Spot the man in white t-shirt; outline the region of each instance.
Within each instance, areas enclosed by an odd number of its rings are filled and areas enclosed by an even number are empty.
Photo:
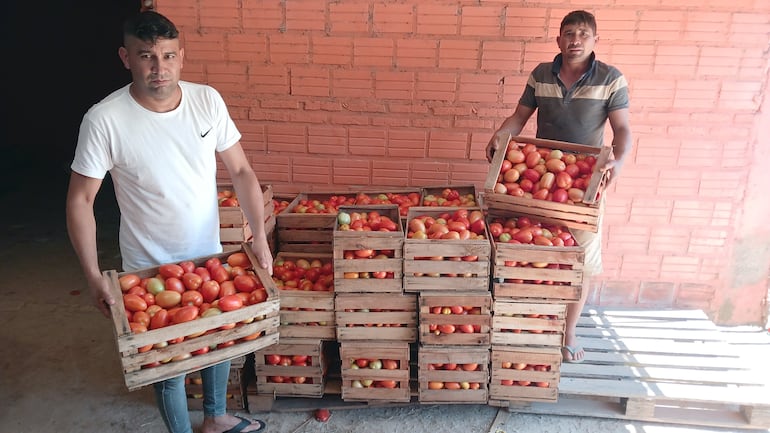
[[[124,46],[119,49],[119,56],[133,77],[130,84],[114,92],[92,107],[83,118],[72,168],[66,207],[68,232],[97,307],[107,318],[115,303],[98,263],[94,201],[107,171],[111,175],[121,215],[119,239],[124,271],[129,271],[221,252],[218,218],[216,180],[217,154],[229,172],[236,193],[253,232],[252,248],[262,267],[272,273],[272,257],[265,234],[263,198],[260,185],[239,143],[241,137],[219,93],[209,86],[179,81],[184,55],[175,24],[154,11],[145,11],[127,20],[124,26]],[[204,414],[203,433],[256,432],[265,429],[265,422],[226,414],[226,394],[230,365],[228,361],[200,371],[204,384]],[[171,433],[192,433],[183,378],[183,376],[155,383],[156,398],[163,420]]]

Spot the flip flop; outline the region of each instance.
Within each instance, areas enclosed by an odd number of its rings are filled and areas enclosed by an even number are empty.
[[[251,420],[237,415],[234,416],[242,421],[232,428],[222,433],[258,433],[264,431],[266,427],[266,422],[256,419]],[[244,429],[248,427],[254,423],[258,423],[260,426],[260,428],[255,430],[249,430],[248,432],[244,432]]]
[[[576,353],[584,349],[579,345],[574,347],[565,345],[561,348],[567,351],[570,355],[571,360],[563,356],[563,362],[570,363],[582,363],[585,358],[579,359],[575,359]]]

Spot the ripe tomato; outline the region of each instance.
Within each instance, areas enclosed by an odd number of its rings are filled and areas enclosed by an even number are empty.
[[[239,275],[234,277],[233,282],[237,291],[249,293],[255,290],[258,286],[257,279],[253,276],[243,274],[245,275]]]
[[[192,305],[188,305],[180,308],[174,313],[173,317],[174,323],[183,323],[191,321],[197,318],[199,313],[198,307]]]
[[[161,276],[165,278],[176,277],[174,278],[179,278],[185,273],[182,267],[176,264],[164,264],[159,266],[158,271]]]
[[[140,277],[134,274],[127,274],[119,277],[119,283],[122,291],[125,292],[135,286],[139,285],[141,281]]]
[[[203,297],[200,291],[194,290],[188,290],[183,293],[181,297],[181,301],[182,305],[200,307],[203,303]]]
[[[214,301],[218,296],[220,291],[220,287],[219,283],[213,280],[209,280],[202,283],[199,291],[202,296],[203,302],[210,303]]]
[[[222,263],[220,259],[216,257],[211,257],[213,258],[209,258],[204,264],[204,267],[211,272],[213,268],[221,267]]]
[[[175,291],[166,290],[159,293],[155,296],[155,300],[156,304],[163,308],[167,309],[175,307],[179,305],[181,301],[181,294]]]
[[[139,295],[133,294],[124,294],[123,299],[124,305],[127,310],[133,312],[141,311],[145,311],[148,307],[146,302]]]
[[[241,297],[235,294],[225,296],[219,299],[218,303],[218,307],[221,311],[225,312],[232,311],[239,309],[243,307],[243,301]]]
[[[204,267],[196,267],[193,272],[201,276],[202,280],[205,282],[211,280],[211,275],[209,271],[209,270]]]
[[[251,292],[249,296],[248,303],[250,305],[258,304],[267,300],[267,293],[265,289],[261,288],[262,289],[257,289]]]
[[[181,279],[174,277],[169,277],[164,281],[165,290],[175,291],[181,294],[185,291],[185,286]],[[148,288],[150,284],[148,281]]]
[[[232,281],[226,281],[219,283],[220,289],[218,296],[220,298],[222,298],[230,295],[234,295],[237,291]]]
[[[184,287],[188,290],[198,290],[203,282],[202,277],[195,273],[186,273],[182,275],[182,280]]]
[[[140,324],[146,327],[149,327],[149,325],[151,318],[149,314],[147,312],[143,311],[138,311],[134,313],[133,314],[132,321]]]
[[[250,263],[247,254],[243,252],[235,252],[227,257],[227,263],[232,267],[237,267],[235,266],[246,268],[250,266]]]
[[[164,327],[168,325],[170,321],[169,315],[167,309],[159,309],[151,318],[149,329],[156,329]]]
[[[274,354],[267,354],[269,355],[265,355],[265,362],[269,365],[278,365],[278,362],[279,364],[281,358],[280,355]]]
[[[224,282],[229,280],[230,278],[229,272],[224,267],[220,266],[210,270],[211,278],[221,284]]]

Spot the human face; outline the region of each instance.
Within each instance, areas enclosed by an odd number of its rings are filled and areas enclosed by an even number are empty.
[[[595,45],[598,38],[594,33],[590,26],[584,23],[566,25],[562,30],[560,36],[557,37],[557,42],[565,62],[574,63],[587,61],[593,51]]]
[[[125,46],[120,48],[119,54],[126,68],[130,70],[132,77],[132,94],[139,102],[156,105],[174,101],[179,96],[178,85],[183,65],[184,50],[180,46],[179,39],[157,39],[155,43],[147,42],[134,37],[126,37]]]

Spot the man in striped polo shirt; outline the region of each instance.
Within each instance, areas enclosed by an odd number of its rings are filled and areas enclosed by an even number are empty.
[[[568,13],[562,20],[557,41],[560,51],[553,61],[539,64],[531,73],[514,114],[505,120],[487,145],[487,157],[490,163],[495,152],[500,149],[505,149],[509,135],[518,135],[530,117],[537,110],[537,137],[602,147],[605,125],[608,119],[613,135],[612,144],[614,158],[599,170],[609,172],[609,184],[617,178],[627,156],[631,153],[632,143],[628,111],[629,103],[627,82],[619,70],[595,59],[593,49],[598,39],[595,16],[586,11],[579,10]],[[599,234],[575,229],[574,234],[579,244],[584,246],[586,257],[584,288],[580,302],[568,304],[563,358],[565,362],[581,362],[586,354],[576,338],[576,327],[589,290],[591,277],[602,273],[601,246],[601,215],[599,221],[600,229]]]

